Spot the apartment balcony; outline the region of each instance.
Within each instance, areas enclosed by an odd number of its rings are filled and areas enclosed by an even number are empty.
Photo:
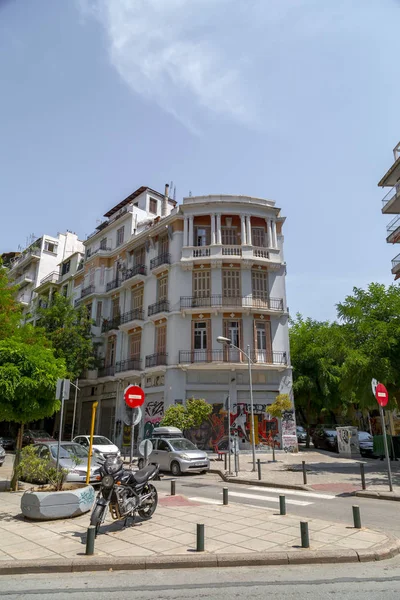
[[[147,275],[147,269],[145,265],[136,265],[131,268],[127,269],[123,275],[122,280],[123,285],[128,282],[130,286],[133,282],[134,277],[138,280],[144,280]]]
[[[396,243],[400,242],[400,215],[394,217],[387,226],[387,232],[388,234],[386,240],[389,243]]]
[[[98,376],[99,378],[106,377],[113,377],[115,374],[115,365],[110,365],[108,366],[103,366],[98,369]]]
[[[168,253],[162,253],[157,256],[150,261],[150,270],[155,274],[159,273],[159,272],[163,271],[166,266],[171,264],[171,255]]]
[[[109,292],[121,286],[121,278],[118,277],[111,281],[106,284],[106,292]]]
[[[84,288],[82,288],[81,293],[81,299],[82,299],[90,295],[95,293],[95,285],[93,284],[90,285]]]
[[[191,246],[186,246],[182,248],[182,263],[197,264],[204,261],[204,259],[219,260],[225,263],[229,261],[244,260],[248,261],[252,264],[257,264],[268,265],[270,269],[277,270],[281,264],[281,256],[279,248],[273,248],[244,245],[229,245],[215,244],[217,245],[201,246],[197,247]]]
[[[396,275],[395,279],[397,280],[400,275],[400,254],[398,254],[392,261],[392,268],[391,270],[392,274]]]
[[[150,355],[146,356],[145,361],[145,365],[146,369],[149,368],[160,366],[166,366],[167,364],[167,357],[168,357],[167,353],[157,353]]]
[[[35,292],[40,293],[42,293],[51,286],[58,286],[59,284],[59,272],[57,271],[53,271],[41,280],[39,284],[35,289]]]
[[[119,326],[121,321],[121,316],[117,316],[111,319],[104,319],[101,327],[101,331],[102,333],[106,333],[112,330],[117,330]]]
[[[36,261],[40,259],[41,253],[41,248],[33,248],[25,251],[19,256],[15,260],[12,265],[10,270],[12,271],[18,268],[20,268],[24,265],[28,264],[32,260]]]
[[[116,373],[118,373],[128,371],[140,371],[141,369],[141,358],[139,357],[134,357],[129,359],[122,361],[116,363],[115,368]]]
[[[159,315],[161,313],[169,313],[169,301],[167,300],[161,300],[149,306],[148,307],[148,316],[150,317],[155,315]]]
[[[140,322],[144,321],[144,313],[143,309],[133,309],[133,310],[123,313],[120,318],[120,323],[121,329],[129,329],[135,326],[136,321],[139,326]]]
[[[106,255],[112,251],[112,248],[109,246],[99,246],[99,247],[89,252],[88,250],[86,253],[86,260],[88,260],[98,254],[102,256]]]
[[[21,288],[33,282],[36,276],[32,273],[24,273],[13,282],[11,282],[11,285],[17,285]]]
[[[396,184],[398,185],[393,186],[385,196],[382,200],[382,213],[387,214],[400,214],[400,184]]]
[[[31,295],[29,294],[19,294],[21,295],[17,296],[17,301],[25,307],[29,306],[29,305],[31,301]]]
[[[197,366],[213,364],[218,365],[223,368],[227,364],[232,364],[241,365],[248,368],[248,359],[241,351],[226,347],[228,348],[213,350],[184,350],[179,351],[179,363],[182,365],[195,365]],[[252,363],[252,368],[266,367],[281,368],[286,368],[287,364],[287,353],[282,351],[256,350],[250,351],[250,356]]]
[[[263,297],[243,296],[234,296],[211,295],[202,297],[194,296],[180,297],[180,309],[184,312],[196,312],[212,308],[225,310],[226,309],[245,310],[249,311],[253,309],[259,311],[265,312],[266,314],[279,312],[280,313],[284,312],[283,298],[275,298],[267,296]]]

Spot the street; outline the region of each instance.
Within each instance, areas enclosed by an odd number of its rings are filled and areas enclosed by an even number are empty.
[[[315,565],[212,569],[134,571],[83,573],[30,575],[22,576],[9,576],[0,578],[1,597],[10,600],[32,600],[49,597],[55,600],[91,600],[106,600],[116,598],[120,600],[186,599],[195,600],[222,600],[240,598],[289,600],[325,599],[327,595],[338,595],[343,600],[397,600],[400,583],[400,557],[388,561],[373,563],[341,565]]]

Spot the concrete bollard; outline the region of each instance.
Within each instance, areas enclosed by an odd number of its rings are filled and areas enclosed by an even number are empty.
[[[174,496],[176,493],[176,482],[175,480],[171,480],[171,496]]]
[[[360,509],[358,505],[353,505],[352,508],[353,516],[354,528],[356,528],[361,529],[362,525],[361,524]]]
[[[302,548],[309,548],[309,539],[308,522],[300,522],[301,543]]]
[[[94,548],[96,533],[96,527],[92,525],[90,526],[89,526],[87,530],[86,545],[86,555],[93,555],[94,553]]]
[[[286,515],[286,504],[285,495],[280,495],[279,498],[280,511],[280,515]]]
[[[223,489],[223,505],[228,505],[228,489],[229,488],[225,487]]]
[[[362,463],[360,463],[360,470],[361,478],[362,490],[364,490],[366,489],[365,476],[364,464]]]
[[[261,480],[261,463],[260,459],[257,459],[258,478],[258,480]]]
[[[204,543],[205,538],[204,533],[204,524],[197,524],[196,541],[196,551],[199,552],[203,552],[205,544]]]
[[[306,484],[307,484],[307,478],[306,465],[305,461],[302,461],[303,480],[303,483]]]
[[[226,472],[227,468],[227,453],[225,453],[224,456],[224,469]]]

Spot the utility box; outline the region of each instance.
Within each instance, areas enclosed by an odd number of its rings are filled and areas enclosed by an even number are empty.
[[[337,434],[338,448],[339,456],[345,458],[360,458],[360,452],[358,436],[358,431],[357,427],[348,426],[348,427],[336,427]]]

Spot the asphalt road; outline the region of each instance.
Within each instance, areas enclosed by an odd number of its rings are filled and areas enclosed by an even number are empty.
[[[247,598],[254,600],[324,600],[328,597],[336,597],[344,600],[398,600],[400,585],[400,560],[398,557],[389,561],[343,565],[311,565],[242,568],[133,571],[38,575],[0,577],[0,593],[2,600],[34,600],[50,598],[54,600],[153,600],[157,599],[232,600]]]
[[[352,505],[359,505],[363,527],[374,529],[383,530],[400,538],[400,521],[399,517],[400,507],[400,502],[369,499],[346,495],[336,496],[328,491],[323,493],[282,489],[268,488],[223,482],[218,476],[213,474],[205,475],[185,474],[176,479],[176,494],[182,494],[194,500],[210,503],[222,503],[222,487],[229,487],[229,501],[246,505],[261,507],[269,511],[279,511],[279,494],[286,495],[286,502],[287,514],[295,514],[302,518],[318,518],[352,525]],[[157,485],[159,489],[169,493],[170,489],[170,480],[173,478],[166,474]]]

